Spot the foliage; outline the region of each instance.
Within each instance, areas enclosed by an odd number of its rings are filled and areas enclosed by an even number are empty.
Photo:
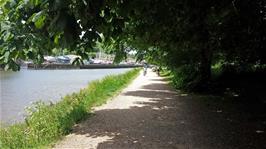
[[[0,129],[0,148],[15,148],[13,149],[22,148],[35,148],[46,145],[55,141],[59,139],[63,135],[69,133],[73,125],[84,118],[90,113],[91,107],[99,105],[105,102],[109,98],[117,93],[131,81],[139,73],[139,69],[134,69],[124,74],[113,76],[109,76],[97,81],[91,82],[87,88],[83,89],[78,93],[74,93],[71,95],[65,96],[59,103],[53,104],[48,105],[41,102],[37,103],[27,110],[29,115],[26,119],[25,123],[15,125]]]
[[[9,0],[2,4],[3,15],[1,23],[1,64],[8,66],[14,66],[13,63],[19,58],[29,57],[37,60],[42,58],[43,53],[49,51],[50,47],[67,47],[69,51],[77,51],[78,54],[86,57],[88,52],[100,43],[100,47],[110,53],[116,54],[115,61],[120,61],[129,50],[136,50],[138,60],[146,59],[148,61],[158,65],[166,66],[174,72],[178,67],[189,66],[191,70],[197,72],[199,83],[208,82],[211,78],[211,65],[221,61],[225,63],[234,63],[239,66],[256,65],[264,65],[266,57],[264,50],[266,47],[266,13],[265,0],[200,0],[144,0],[85,0],[81,1],[71,0],[62,0],[52,1],[50,0],[38,1]],[[16,48],[15,43],[21,46]]]
[[[197,72],[193,70],[193,66],[189,66],[185,65],[185,66],[180,67],[174,71],[172,71],[173,73],[172,84],[173,82],[174,87],[179,89],[182,88],[192,88],[192,85],[196,84],[198,84],[192,81],[197,81],[196,76],[197,78]],[[188,83],[189,82],[191,83]]]

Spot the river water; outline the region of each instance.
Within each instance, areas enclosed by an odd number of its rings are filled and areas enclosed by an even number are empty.
[[[23,121],[25,114],[24,109],[28,106],[37,101],[41,100],[46,102],[50,101],[55,102],[60,101],[61,97],[74,92],[78,92],[82,88],[86,87],[90,81],[103,78],[108,75],[118,74],[126,72],[131,69],[85,69],[63,70],[22,70],[18,72],[8,72],[0,71],[0,117],[1,123],[10,124],[18,122]]]

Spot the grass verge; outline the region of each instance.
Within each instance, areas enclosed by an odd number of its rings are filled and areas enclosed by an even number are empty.
[[[69,133],[73,125],[86,117],[91,110],[92,107],[103,104],[111,97],[115,95],[119,92],[131,82],[139,73],[139,69],[134,69],[130,71],[120,75],[112,76],[108,76],[101,80],[92,81],[87,88],[83,89],[78,93],[74,93],[71,95],[65,96],[59,103],[53,104],[48,105],[41,102],[37,103],[28,110],[29,115],[26,119],[24,123],[17,124],[4,128],[0,128],[0,148],[9,148],[14,149],[21,148],[19,149],[28,148],[39,148],[50,144],[54,142],[64,135]]]

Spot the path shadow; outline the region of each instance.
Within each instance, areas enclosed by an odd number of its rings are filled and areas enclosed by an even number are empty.
[[[161,91],[165,91],[176,92],[172,87],[167,85],[163,83],[150,83],[152,84],[144,85],[140,88],[142,89],[151,90]]]
[[[160,98],[162,100],[164,98],[168,98],[166,97],[173,98],[172,96],[179,96],[173,92],[169,92],[157,91],[150,91],[140,90],[138,91],[130,91],[122,95],[131,96],[133,96],[145,98]]]
[[[167,81],[167,79],[165,78],[153,78],[148,80],[155,81]]]
[[[164,83],[154,83],[154,84],[143,86],[142,90],[132,91],[124,93],[124,97],[133,97],[144,98],[144,100],[136,102],[136,106],[125,109],[108,109],[96,111],[94,115],[90,118],[77,125],[73,129],[73,133],[77,135],[82,135],[88,138],[97,139],[107,137],[108,139],[99,142],[97,148],[102,149],[110,148],[114,149],[135,148],[168,149],[170,148],[181,149],[228,149],[243,148],[247,149],[266,148],[265,139],[265,133],[256,133],[256,130],[264,130],[266,125],[260,124],[249,123],[241,119],[232,119],[235,111],[233,107],[229,111],[224,111],[223,107],[215,102],[205,102],[205,97],[199,97],[190,95],[186,96],[181,96]],[[213,100],[218,97],[214,97],[207,100]]]
[[[145,98],[152,98],[152,99],[145,101],[134,103],[138,106],[131,107],[128,109],[108,109],[104,110],[96,111],[94,116],[80,124],[74,127],[73,133],[81,135],[85,135],[90,138],[95,138],[104,137],[108,136],[110,139],[104,142],[99,143],[97,148],[100,149],[112,148],[116,149],[133,148],[154,148],[152,149],[161,148],[188,148],[188,140],[185,136],[186,136],[187,131],[183,131],[186,126],[180,121],[185,121],[177,118],[181,118],[182,111],[181,108],[181,103],[177,102],[173,93],[169,93],[154,91],[155,92],[147,91],[132,91],[124,95],[128,96],[133,96]]]

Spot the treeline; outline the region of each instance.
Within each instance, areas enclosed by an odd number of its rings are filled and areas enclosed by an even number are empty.
[[[102,42],[107,52],[116,54],[115,60],[121,60],[129,50],[133,50],[137,51],[136,57],[140,60],[145,59],[152,63],[166,67],[172,71],[176,77],[177,86],[191,88],[206,88],[212,79],[214,74],[218,72],[227,72],[229,71],[239,73],[265,70],[266,54],[265,50],[266,46],[266,5],[264,0],[180,0],[109,0],[111,1],[97,0],[73,1],[74,0],[42,1],[34,0],[26,1],[20,0],[2,2],[1,7],[1,32],[0,43],[1,55],[0,62],[9,68],[15,66],[14,62],[17,58],[21,58],[25,59],[29,58],[38,60],[42,58],[43,53],[47,53],[53,47],[62,47],[75,52],[84,57],[88,56],[88,52],[92,50],[96,43]],[[215,69],[215,73],[211,72]]]
[[[218,71],[223,72],[241,73],[248,72],[261,71],[265,69],[266,55],[265,49],[266,47],[266,6],[265,1],[259,0],[247,0],[235,1],[227,0],[223,1],[209,0],[200,1],[194,0],[170,1],[148,1],[142,2],[138,1],[140,7],[132,9],[137,15],[133,15],[134,21],[134,27],[130,35],[134,35],[132,42],[136,42],[135,36],[138,39],[137,46],[143,46],[145,56],[153,62],[165,66],[174,72],[176,85],[180,87],[195,88],[203,88],[207,87],[214,76]]]

